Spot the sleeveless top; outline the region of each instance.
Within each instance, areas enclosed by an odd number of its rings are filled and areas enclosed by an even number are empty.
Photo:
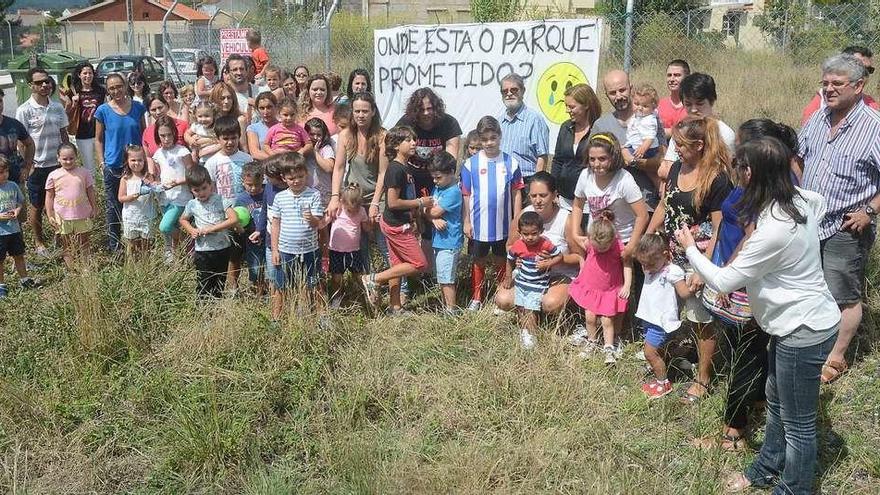
[[[368,163],[363,155],[355,155],[348,163],[346,175],[344,181],[345,185],[354,183],[359,185],[365,201],[371,201],[374,194],[379,173],[378,163],[374,164]]]
[[[139,225],[144,224],[148,224],[153,220],[156,215],[153,200],[153,196],[150,194],[139,196],[135,201],[124,203],[122,211],[122,223]],[[132,177],[126,180],[126,194],[131,195],[140,191],[143,181],[135,177]]]

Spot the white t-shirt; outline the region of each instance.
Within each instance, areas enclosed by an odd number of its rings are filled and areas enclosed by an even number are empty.
[[[16,109],[16,119],[24,125],[35,144],[34,167],[39,168],[45,168],[57,166],[57,151],[61,141],[62,130],[68,126],[68,119],[64,108],[58,101],[50,100],[46,106],[40,105],[32,96]]]
[[[719,132],[722,140],[726,145],[732,157],[735,152],[735,144],[736,134],[734,130],[721,120],[717,120],[719,128]],[[664,159],[665,161],[676,162],[679,158],[674,141],[675,140],[670,139]]]
[[[155,152],[152,158],[159,166],[160,180],[163,183],[173,180],[178,181],[185,178],[186,169],[184,158],[190,154],[189,149],[177,144],[174,148],[168,149],[161,147]],[[189,200],[193,198],[190,188],[185,184],[181,184],[165,191],[164,196],[166,202],[176,206],[185,207]]]
[[[677,295],[675,289],[674,284],[685,279],[685,274],[682,268],[674,264],[670,264],[656,273],[645,273],[644,281],[637,310],[635,316],[649,323],[662,328],[666,333],[670,333],[678,329],[681,325]]]
[[[544,229],[543,236],[559,248],[560,252],[564,255],[569,253],[569,249],[565,233],[570,213],[569,209],[560,207],[556,215],[551,221],[544,224]],[[576,278],[579,272],[579,267],[558,263],[549,270],[550,275],[562,275],[571,278]],[[522,209],[522,213],[536,210],[530,205]]]
[[[652,113],[644,116],[635,115],[631,118],[627,125],[626,142],[624,146],[636,149],[641,146],[642,142],[646,139],[652,139],[650,149],[657,148],[659,144],[656,138],[658,126],[658,123],[656,115]]]
[[[630,173],[623,169],[618,170],[608,185],[603,189],[599,188],[595,180],[595,175],[591,169],[585,168],[581,173],[574,192],[575,197],[585,199],[584,213],[590,215],[590,223],[597,212],[604,209],[611,209],[614,214],[614,222],[618,235],[623,243],[627,243],[631,238],[636,218],[635,214],[632,209],[631,204],[643,199],[642,192]]]

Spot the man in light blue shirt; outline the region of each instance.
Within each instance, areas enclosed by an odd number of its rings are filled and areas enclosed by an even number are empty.
[[[501,79],[501,90],[502,100],[506,110],[498,119],[501,125],[502,133],[501,151],[515,157],[518,162],[524,181],[528,184],[529,179],[535,172],[547,169],[549,146],[549,128],[541,114],[525,106],[524,102],[525,90],[523,78],[514,72]],[[524,195],[525,202],[528,196]]]

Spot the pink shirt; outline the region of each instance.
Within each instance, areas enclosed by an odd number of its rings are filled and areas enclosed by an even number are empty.
[[[360,243],[361,237],[361,223],[367,220],[367,213],[362,207],[354,217],[350,216],[346,208],[342,208],[338,216],[331,225],[329,245],[331,250],[339,252],[352,252],[359,251],[361,247]]]
[[[265,143],[270,149],[274,150],[281,149],[289,151],[297,151],[307,144],[310,139],[308,134],[302,126],[298,124],[294,124],[290,129],[280,123],[271,126],[265,138]]]
[[[679,107],[675,107],[672,102],[670,96],[659,100],[657,110],[664,128],[667,129],[671,128],[684,118],[687,116],[687,110],[682,103]]]
[[[142,143],[148,157],[152,157],[158,149],[159,146],[155,139],[155,123],[147,127],[144,131],[142,137]],[[186,121],[175,119],[173,119],[178,132],[177,144],[184,146],[187,146],[184,137],[189,125]]]
[[[57,216],[64,220],[78,220],[90,218],[92,214],[92,209],[88,199],[87,189],[94,186],[94,178],[85,168],[79,166],[69,171],[61,168],[55,170],[49,174],[46,184],[46,190],[55,190],[54,209]]]
[[[330,136],[334,135],[338,133],[338,128],[336,124],[333,120],[333,113],[335,108],[332,104],[326,112],[319,111],[317,108],[313,108],[311,112],[308,114],[308,118],[306,120],[313,118],[318,118],[322,120],[327,126]]]

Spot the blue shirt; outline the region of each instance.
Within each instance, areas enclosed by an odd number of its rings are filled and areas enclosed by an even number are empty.
[[[132,100],[129,112],[124,116],[117,113],[106,103],[99,106],[95,114],[95,119],[103,124],[104,128],[104,165],[114,169],[120,169],[123,165],[124,148],[130,144],[142,145],[142,130],[141,126],[146,109],[143,104]]]
[[[739,187],[735,187],[721,204],[722,220],[720,226],[716,245],[713,253],[712,262],[718,266],[723,266],[729,261],[743,237],[745,236],[745,232],[740,225],[736,206],[743,194],[744,190]]]
[[[461,183],[462,195],[471,196],[470,220],[473,230],[474,240],[482,242],[492,242],[507,239],[513,214],[512,199],[514,191],[523,189],[524,185],[517,159],[503,152],[497,156],[489,159],[483,150],[464,161],[461,171]]]
[[[257,217],[263,214],[263,209],[264,193],[262,192],[256,195],[252,195],[246,192],[242,192],[236,197],[234,205],[237,207],[241,206],[247,208],[251,216],[250,222],[244,227],[245,231],[249,234],[256,230],[256,221]],[[257,245],[262,245],[266,238],[261,236],[260,243]]]
[[[441,219],[446,221],[447,225],[445,230],[440,230],[434,229],[432,247],[439,249],[459,249],[463,244],[463,229],[461,212],[462,208],[462,194],[458,184],[451,184],[444,188],[435,187],[433,191],[433,197],[436,204],[445,211]]]
[[[815,112],[802,129],[798,137],[799,145],[799,154],[804,161],[803,188],[821,194],[826,200],[827,211],[819,224],[819,235],[821,240],[827,239],[840,230],[845,214],[861,209],[877,194],[880,187],[880,114],[867,106],[863,101],[859,100],[848,113],[834,137],[830,137],[831,123],[829,110]]]
[[[269,128],[264,122],[260,121],[251,124],[247,126],[246,131],[252,132],[256,134],[258,138],[259,142],[259,148],[262,149],[264,143],[269,130]]]
[[[0,184],[0,213],[9,212],[23,205],[24,198],[18,185],[14,182],[7,180],[4,184]],[[21,232],[20,224],[16,217],[9,220],[0,220],[0,235],[9,235]],[[4,269],[1,265],[0,269]]]
[[[512,118],[506,111],[498,119],[502,129],[501,151],[510,155],[517,159],[523,177],[529,177],[536,172],[536,165],[538,157],[549,154],[549,129],[545,120],[535,111],[523,105]]]
[[[271,182],[265,183],[263,194],[263,209],[253,216],[255,224],[255,229],[260,232],[263,239],[266,240],[266,246],[270,246],[268,241],[270,232],[268,226],[268,210],[273,205],[275,196],[282,191],[287,189],[287,185],[277,186],[273,185]]]

